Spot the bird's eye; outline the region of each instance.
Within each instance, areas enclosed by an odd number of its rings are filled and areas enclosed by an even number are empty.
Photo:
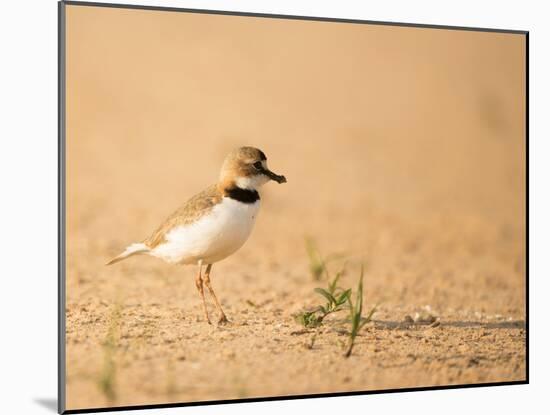
[[[258,162],[253,163],[254,168],[257,170],[262,170],[263,168],[262,162],[260,161],[256,161]]]

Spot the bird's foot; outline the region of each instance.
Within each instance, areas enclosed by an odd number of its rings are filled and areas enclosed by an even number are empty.
[[[225,315],[225,314],[222,313],[219,318],[218,321],[218,325],[224,325],[229,323],[229,321]]]

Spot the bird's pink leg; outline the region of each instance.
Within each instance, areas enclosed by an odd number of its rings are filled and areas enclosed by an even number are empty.
[[[219,313],[219,317],[218,324],[223,324],[228,322],[228,320],[217,298],[211,285],[210,278],[210,272],[213,264],[209,264],[206,269],[204,277],[204,283],[207,287],[210,293],[214,300]]]
[[[207,306],[204,294],[203,283],[203,279],[201,274],[202,268],[202,264],[199,264],[199,270],[195,280],[195,283],[201,297],[203,305],[203,308],[206,320],[210,325],[211,323],[208,313]]]

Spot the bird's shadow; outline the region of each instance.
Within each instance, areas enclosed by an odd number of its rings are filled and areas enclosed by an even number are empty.
[[[521,320],[513,320],[515,321],[493,322],[460,321],[453,321],[449,322],[441,321],[441,326],[451,327],[466,328],[498,329],[525,329],[526,325],[525,321]],[[405,328],[409,327],[409,325],[401,321],[391,321],[373,320],[374,323],[380,327],[392,329]],[[416,326],[424,326],[421,324],[416,324]]]
[[[35,398],[34,401],[38,404],[49,410],[53,412],[57,412],[58,407],[57,406],[57,399],[53,398]]]

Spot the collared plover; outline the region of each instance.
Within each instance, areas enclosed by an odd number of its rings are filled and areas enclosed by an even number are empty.
[[[219,323],[226,323],[227,319],[210,283],[210,274],[213,264],[224,259],[235,252],[245,243],[251,232],[260,204],[258,188],[270,180],[280,183],[286,183],[286,177],[274,173],[268,169],[265,155],[261,150],[251,147],[240,147],[229,154],[224,160],[218,183],[209,187],[189,200],[169,217],[146,239],[142,242],[129,245],[125,251],[106,264],[110,265],[137,254],[145,254],[160,258],[169,263],[180,264],[198,264],[198,271],[195,282],[201,297],[206,320],[210,323],[203,288],[203,283],[207,287],[215,303],[219,313]],[[203,275],[202,266],[207,266]]]

